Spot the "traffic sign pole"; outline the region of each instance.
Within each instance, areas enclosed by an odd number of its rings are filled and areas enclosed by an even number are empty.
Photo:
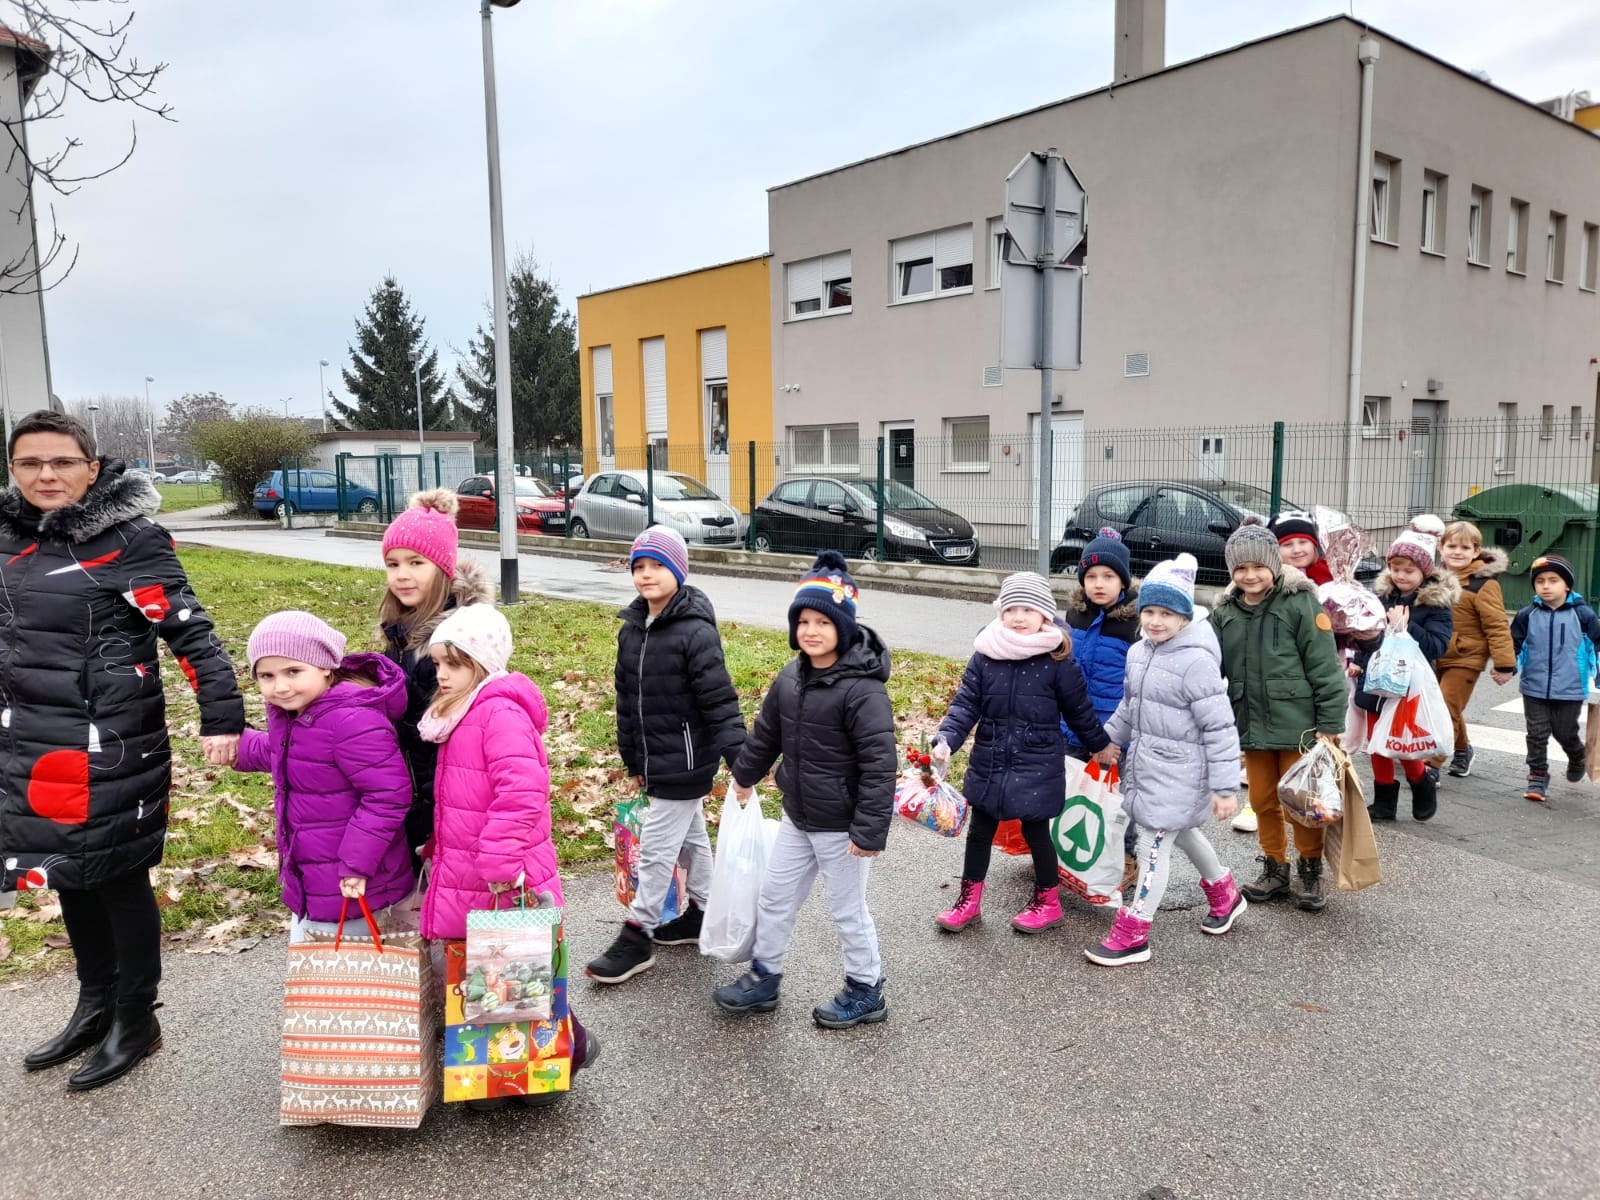
[[[1046,151],[1042,187],[1042,205],[1044,218],[1040,223],[1039,279],[1040,283],[1039,319],[1040,373],[1039,499],[1037,571],[1047,580],[1050,576],[1053,468],[1052,434],[1053,364],[1053,323],[1054,291],[1050,274],[1056,264],[1055,245],[1056,162],[1060,159],[1055,147]]]

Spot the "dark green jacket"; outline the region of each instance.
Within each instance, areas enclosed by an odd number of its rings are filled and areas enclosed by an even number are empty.
[[[1349,694],[1330,622],[1316,596],[1316,586],[1297,569],[1287,566],[1259,606],[1246,606],[1231,585],[1209,618],[1222,648],[1222,666],[1243,750],[1296,749],[1316,731],[1338,735],[1344,730]]]

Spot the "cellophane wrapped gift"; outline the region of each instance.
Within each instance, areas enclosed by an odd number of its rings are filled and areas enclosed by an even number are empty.
[[[907,767],[898,781],[894,801],[894,812],[917,827],[950,838],[958,836],[964,829],[968,814],[968,804],[963,795],[943,778],[943,773],[919,764]]]
[[[1320,506],[1313,510],[1326,563],[1332,576],[1332,582],[1319,586],[1318,595],[1332,623],[1334,634],[1369,633],[1383,627],[1386,611],[1377,596],[1356,581],[1356,570],[1372,549],[1371,536],[1335,510]]]
[[[1277,790],[1279,801],[1288,817],[1299,824],[1310,827],[1322,827],[1340,821],[1345,813],[1341,775],[1349,766],[1349,758],[1343,752],[1320,740],[1286,770],[1279,781]]]

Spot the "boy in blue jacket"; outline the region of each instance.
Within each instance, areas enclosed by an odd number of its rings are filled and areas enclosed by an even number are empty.
[[[1572,566],[1561,556],[1545,555],[1529,564],[1536,599],[1517,613],[1511,628],[1526,721],[1528,781],[1524,798],[1544,802],[1549,785],[1548,742],[1553,735],[1568,757],[1566,780],[1578,783],[1585,775],[1585,741],[1578,731],[1579,714],[1596,671],[1596,645],[1600,643],[1600,620],[1575,590]]]

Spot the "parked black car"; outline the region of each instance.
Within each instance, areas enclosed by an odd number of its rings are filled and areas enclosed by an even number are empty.
[[[813,553],[831,548],[853,558],[877,559],[877,481],[846,480],[825,476],[800,476],[781,481],[755,508],[753,546],[762,551]],[[979,545],[969,521],[896,480],[884,481],[884,556],[889,560],[968,566],[979,565]]]
[[[1271,493],[1250,485],[1217,481],[1146,481],[1106,484],[1089,491],[1067,524],[1060,543],[1051,554],[1052,572],[1075,572],[1084,547],[1102,528],[1116,528],[1127,546],[1135,576],[1143,576],[1155,563],[1187,550],[1199,563],[1197,582],[1221,587],[1231,581],[1224,559],[1224,542],[1248,514],[1266,516],[1271,510]],[[1302,507],[1280,498],[1280,510]]]

